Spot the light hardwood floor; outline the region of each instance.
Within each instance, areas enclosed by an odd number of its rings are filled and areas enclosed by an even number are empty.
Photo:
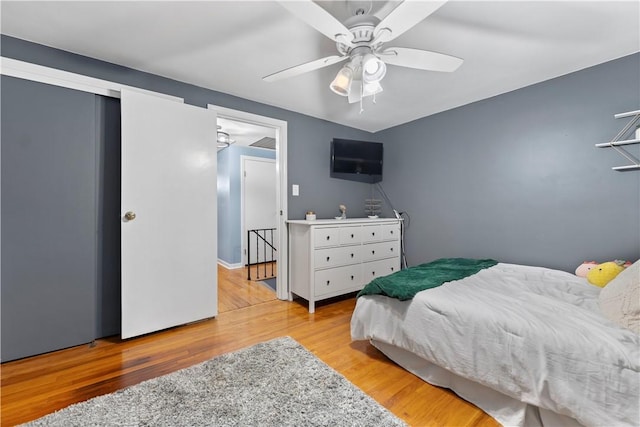
[[[480,410],[447,390],[431,386],[394,364],[367,342],[351,342],[348,322],[356,302],[354,297],[318,303],[315,314],[309,314],[304,300],[290,302],[276,300],[274,293],[262,284],[246,281],[246,271],[219,269],[219,316],[215,318],[124,341],[116,337],[97,340],[94,345],[85,345],[3,364],[1,368],[1,425],[8,426],[29,421],[66,406],[198,363],[219,355],[281,336],[290,336],[410,425],[417,426],[497,426],[496,422]]]

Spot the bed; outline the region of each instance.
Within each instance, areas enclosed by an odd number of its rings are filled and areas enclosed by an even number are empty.
[[[514,426],[640,426],[640,334],[603,315],[600,298],[601,289],[572,274],[552,269],[503,263],[496,263],[466,277],[418,292],[410,299],[403,300],[383,295],[359,295],[351,322],[351,335],[354,340],[367,340],[398,364],[431,384],[452,389],[455,393],[479,407],[503,425]],[[618,276],[627,283],[637,283],[640,274],[636,263]]]

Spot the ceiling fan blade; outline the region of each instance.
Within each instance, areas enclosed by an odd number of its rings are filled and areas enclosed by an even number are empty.
[[[413,27],[440,8],[447,0],[432,1],[416,0],[404,0],[375,27],[374,36],[379,38],[380,42],[387,42],[394,39]]]
[[[382,61],[388,64],[405,67],[431,71],[448,72],[454,72],[464,61],[460,58],[435,52],[409,48],[391,47],[377,53]]]
[[[340,56],[334,55],[297,65],[263,77],[263,81],[271,82],[295,76],[340,62],[348,58],[348,56]]]
[[[348,44],[353,40],[353,34],[338,20],[328,12],[317,4],[309,0],[290,1],[279,1],[280,5],[317,30],[332,40],[339,40]]]

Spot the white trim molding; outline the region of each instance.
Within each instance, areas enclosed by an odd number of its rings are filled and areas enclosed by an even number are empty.
[[[243,264],[241,263],[239,263],[231,264],[221,259],[218,259],[218,264],[224,268],[230,270],[243,268]]]
[[[118,83],[86,76],[70,72],[26,62],[4,57],[0,57],[0,74],[23,79],[81,91],[116,98],[120,98],[120,94],[122,90],[131,90],[180,102],[184,102],[183,98],[147,90]]]

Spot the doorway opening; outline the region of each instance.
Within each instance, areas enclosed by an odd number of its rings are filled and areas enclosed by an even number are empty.
[[[224,137],[232,140],[231,144],[220,144],[218,151],[218,195],[219,199],[218,226],[218,261],[220,277],[227,277],[238,285],[234,290],[258,281],[275,289],[277,299],[289,300],[287,272],[287,233],[285,221],[287,217],[286,160],[287,123],[280,120],[213,105],[208,105],[217,112],[219,130],[224,132]],[[246,304],[253,305],[249,297]],[[220,310],[224,310],[222,299]],[[245,290],[237,290],[241,295]],[[259,303],[263,299],[259,298],[255,303]],[[219,286],[224,286],[221,279]]]
[[[264,281],[268,284],[267,280],[275,280],[277,284],[277,262],[279,245],[277,231],[277,217],[276,190],[277,184],[275,154],[273,158],[241,155],[241,210],[242,224],[241,229],[243,262],[247,269],[247,279]]]

